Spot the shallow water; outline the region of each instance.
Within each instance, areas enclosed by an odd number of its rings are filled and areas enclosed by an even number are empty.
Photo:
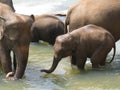
[[[22,80],[14,81],[9,81],[5,80],[4,76],[5,75],[1,74],[0,85],[0,90],[119,90],[120,88],[120,84],[119,86],[120,80],[120,56],[117,54],[114,61],[110,64],[108,64],[104,67],[100,67],[102,68],[99,70],[93,70],[91,69],[91,65],[88,60],[85,67],[86,71],[85,72],[81,72],[76,69],[72,69],[69,60],[69,58],[65,58],[62,60],[61,61],[56,69],[52,74],[48,74],[42,73],[41,74],[40,69],[46,68],[46,69],[50,67],[52,63],[53,55],[53,48],[52,46],[45,43],[39,43],[37,44],[31,43],[30,47],[29,60],[26,70],[24,78]],[[110,57],[111,55],[107,56]]]
[[[89,62],[89,58],[88,60],[85,67],[86,71],[85,72],[81,72],[76,69],[72,69],[70,63],[69,58],[66,58],[62,59],[55,71],[51,74],[49,74],[41,73],[40,70],[44,68],[47,69],[51,66],[53,58],[53,48],[52,46],[47,44],[48,43],[37,43],[39,44],[31,43],[30,46],[29,59],[25,74],[24,78],[20,80],[16,81],[7,81],[4,75],[1,71],[0,76],[0,90],[120,90],[120,47],[120,42],[117,42],[117,52],[116,56],[114,60],[111,64],[107,64],[105,67],[101,67],[100,70],[92,70],[91,67],[91,63]],[[58,11],[62,11],[66,10],[69,6],[79,0],[33,0],[29,0],[29,2],[23,2],[26,0],[13,0],[15,4],[15,8],[17,13],[28,14],[38,14],[54,12],[57,10]],[[112,52],[108,55],[108,59],[112,57]],[[45,7],[45,10],[43,10],[43,7]]]

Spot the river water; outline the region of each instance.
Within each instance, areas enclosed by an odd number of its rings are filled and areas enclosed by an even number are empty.
[[[86,71],[85,72],[81,72],[76,69],[72,69],[70,63],[69,58],[65,58],[62,60],[61,61],[56,69],[52,74],[48,74],[42,73],[41,74],[40,69],[46,68],[46,69],[50,67],[52,63],[53,57],[53,48],[52,46],[41,42],[37,44],[33,43],[30,44],[30,46],[29,59],[24,78],[20,80],[16,81],[7,81],[5,78],[5,76],[1,71],[0,76],[0,90],[120,90],[120,47],[120,42],[117,42],[117,52],[116,56],[114,60],[111,64],[107,64],[105,67],[101,67],[100,70],[96,70],[96,71],[91,69],[91,65],[89,62],[89,58],[88,60],[85,67]],[[26,15],[35,14],[52,13],[58,11],[63,11],[67,10],[68,7],[78,1],[80,0],[13,0],[14,5],[17,13],[28,14]],[[112,56],[112,51],[108,56],[107,60],[109,60]],[[62,20],[64,21],[64,17]]]

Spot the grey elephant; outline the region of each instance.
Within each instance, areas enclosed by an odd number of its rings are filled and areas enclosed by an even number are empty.
[[[40,40],[44,40],[42,41],[48,42],[48,43],[53,45],[55,42],[56,37],[59,35],[64,34],[64,23],[58,18],[54,15],[42,14],[44,15],[36,16],[35,17],[35,21],[32,26],[31,29],[32,40],[30,41],[34,42],[38,42]]]
[[[113,47],[114,48],[114,52],[113,57],[110,62],[112,62],[112,61],[114,58],[116,50],[114,37],[106,30],[104,28],[94,25],[87,25],[83,27],[82,27],[71,32],[63,35],[58,36],[54,45],[54,58],[53,63],[50,69],[48,70],[45,69],[41,70],[43,72],[50,73],[54,71],[58,64],[61,59],[68,56],[72,56],[71,60],[71,64],[76,65],[77,65],[78,69],[83,70],[84,70],[84,68],[87,57],[91,58],[92,66],[94,68],[98,68],[100,64],[101,65],[103,65],[105,64],[105,60],[107,56],[107,55]]]
[[[0,26],[0,60],[2,67],[3,71],[6,75],[6,78],[9,79],[13,80],[17,79],[21,79],[23,77],[26,67],[28,59],[29,50],[29,46],[31,38],[30,31],[32,24],[34,21],[34,17],[32,16],[25,15],[14,13],[14,12],[8,5],[1,3],[0,4],[0,18],[1,16],[0,23],[1,23]],[[12,51],[14,54],[14,59],[16,66],[15,65],[15,70],[13,70],[12,65],[12,58],[10,54]],[[14,73],[11,73],[12,72]]]
[[[76,4],[75,4],[69,8],[67,14],[65,22],[65,29],[66,27],[65,32],[66,32],[70,32],[76,29],[84,26],[90,24],[92,24],[103,27],[104,28],[107,30],[114,36],[116,42],[117,41],[120,39],[120,1],[118,0],[81,0]],[[67,31],[67,27],[69,27],[68,31]]]

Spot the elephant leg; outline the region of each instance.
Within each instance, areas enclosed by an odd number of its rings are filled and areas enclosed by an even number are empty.
[[[85,62],[86,64],[87,56],[85,50],[81,48],[79,50],[79,47],[74,55],[76,60],[76,64],[79,70],[84,70]]]
[[[71,59],[71,65],[76,65],[76,56],[74,54],[70,57]]]
[[[85,53],[86,52],[80,52],[82,53],[78,52],[76,55],[76,64],[78,68],[78,69],[83,70],[84,70],[85,62],[86,64],[87,57]]]
[[[13,53],[13,60],[14,72],[16,69],[16,62],[15,53]]]
[[[99,65],[103,66],[104,64],[105,66],[106,61],[105,63],[106,59],[106,58],[111,49],[106,49],[108,50],[104,50],[101,56],[103,56],[100,58],[102,58],[99,63]]]
[[[102,48],[104,47],[99,47],[94,53],[91,58],[92,66],[94,68],[98,68],[100,64],[101,65],[105,65],[105,60],[109,51],[106,49],[107,47]]]
[[[13,78],[15,79],[19,79],[23,77],[26,67],[28,59],[29,47],[29,45],[25,45],[17,47],[14,51],[16,62],[16,69],[15,74]]]
[[[51,36],[48,41],[49,44],[54,45],[55,41],[55,40],[56,39]],[[53,35],[52,33],[51,35]]]
[[[8,50],[2,50],[4,49],[0,50],[0,55],[2,68],[5,73],[7,74],[8,72],[12,72],[12,65],[11,60],[10,51]]]
[[[85,65],[86,61],[86,58],[81,58],[83,59],[80,59],[76,61],[78,69],[83,70],[84,70]]]

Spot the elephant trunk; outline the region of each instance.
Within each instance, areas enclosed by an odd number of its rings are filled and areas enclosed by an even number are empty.
[[[51,67],[49,70],[43,69],[42,68],[41,72],[52,73],[56,68],[58,64],[61,59],[62,58],[55,58],[55,56]]]

